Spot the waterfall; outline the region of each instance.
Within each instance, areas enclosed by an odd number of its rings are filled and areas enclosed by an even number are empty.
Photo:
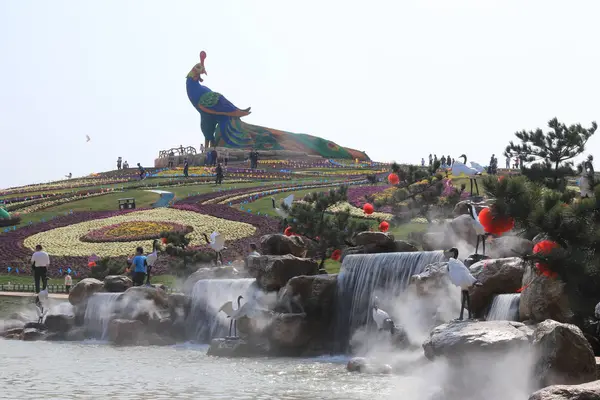
[[[192,305],[190,313],[187,320],[187,327],[188,337],[201,343],[207,343],[214,338],[227,336],[229,332],[229,326],[230,320],[225,313],[219,311],[222,305],[229,301],[233,302],[233,309],[237,308],[236,302],[239,295],[243,296],[242,305],[244,301],[254,297],[256,288],[252,285],[256,280],[252,278],[250,279],[209,279],[199,280],[194,286],[192,293]]]
[[[96,293],[89,298],[86,308],[84,318],[84,324],[87,335],[97,339],[106,340],[108,332],[108,326],[110,321],[114,314],[116,302],[119,297],[122,293]]]
[[[509,294],[504,294],[496,295],[494,298],[489,311],[486,317],[486,320],[500,320],[519,321],[519,313],[520,293],[511,293]]]
[[[412,275],[420,273],[427,265],[437,262],[443,261],[443,251],[419,252],[387,253],[352,255],[345,257],[337,281],[337,288],[338,292],[336,309],[337,313],[336,334],[342,351],[346,351],[349,340],[356,329],[367,324],[371,318],[371,311],[374,298],[378,298],[379,306],[385,310],[387,304],[392,304],[397,296],[406,289]]]

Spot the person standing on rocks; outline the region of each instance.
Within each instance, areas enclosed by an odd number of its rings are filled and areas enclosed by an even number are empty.
[[[147,258],[143,254],[143,247],[136,247],[136,256],[132,260],[132,265],[133,271],[132,278],[134,286],[143,286],[146,275],[147,269]]]
[[[49,256],[47,252],[43,251],[42,245],[37,244],[35,250],[31,258],[32,268],[34,276],[35,288],[36,295],[40,293],[40,279],[42,282],[42,290],[47,290],[47,270],[50,264]]]

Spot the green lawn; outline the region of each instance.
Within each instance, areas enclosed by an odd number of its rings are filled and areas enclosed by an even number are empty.
[[[287,197],[292,194],[294,195],[294,201],[303,198],[306,194],[314,192],[325,192],[331,190],[330,186],[325,188],[317,188],[302,190],[280,193],[268,197],[264,197],[257,200],[248,204],[244,205],[244,208],[250,208],[252,213],[255,214],[259,212],[263,215],[277,216],[277,214],[273,208],[271,197],[275,198],[277,206],[279,207],[282,201]],[[236,207],[240,207],[237,204]]]

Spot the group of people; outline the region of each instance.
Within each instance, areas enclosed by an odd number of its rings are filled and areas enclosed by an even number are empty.
[[[220,157],[216,149],[214,147],[212,150],[206,149],[206,154],[204,162],[205,167],[206,166],[215,166],[220,163],[223,163],[226,167],[227,163],[228,165],[229,155],[227,151]]]
[[[442,155],[441,159],[439,159],[441,169],[451,168],[455,161],[449,154],[447,157]],[[433,154],[429,154],[429,167],[433,166],[434,164],[438,162],[438,158],[436,154],[432,155]],[[423,157],[420,164],[424,167],[425,165],[425,160]]]
[[[117,162],[117,170],[126,169],[130,168],[129,167],[129,165],[127,161],[122,162],[122,157],[118,157]]]
[[[487,169],[487,173],[491,175],[495,175],[497,174],[498,166],[498,160],[495,156],[495,154],[494,153],[491,157],[488,168]]]

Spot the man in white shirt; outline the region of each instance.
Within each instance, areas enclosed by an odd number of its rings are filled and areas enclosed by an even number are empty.
[[[256,244],[252,243],[250,245],[251,253],[250,251],[249,256],[256,257],[260,256],[260,254],[257,250],[257,248]]]
[[[36,294],[40,292],[40,279],[42,282],[43,286],[42,290],[46,290],[47,286],[47,269],[50,263],[49,255],[43,250],[41,245],[37,245],[31,259],[33,274],[34,272],[35,288]]]

